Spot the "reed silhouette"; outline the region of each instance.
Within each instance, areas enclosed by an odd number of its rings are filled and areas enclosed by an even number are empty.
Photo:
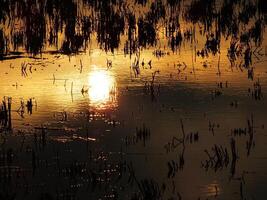
[[[66,54],[74,54],[88,49],[92,40],[94,34],[96,34],[97,42],[100,48],[113,53],[122,46],[125,54],[130,54],[137,53],[140,49],[152,46],[156,46],[159,42],[159,27],[165,27],[165,36],[168,40],[168,46],[174,53],[180,48],[183,41],[190,40],[192,43],[195,39],[195,29],[188,29],[182,32],[180,28],[180,20],[192,23],[194,25],[199,24],[203,25],[203,29],[199,32],[203,35],[207,35],[207,40],[205,48],[213,53],[219,52],[221,37],[231,38],[235,37],[240,41],[244,43],[254,42],[257,47],[263,42],[263,34],[266,21],[266,7],[263,0],[257,1],[243,1],[211,0],[207,1],[201,0],[185,2],[188,6],[181,6],[183,0],[159,0],[155,1],[137,0],[135,2],[127,1],[102,0],[98,1],[77,0],[77,1],[70,0],[26,1],[7,1],[1,0],[0,23],[2,28],[0,30],[0,60],[6,59],[16,55],[17,58],[23,50],[34,56],[46,51],[49,46],[53,47],[54,51]],[[141,13],[133,7],[136,4],[142,7],[149,6],[146,12]],[[123,35],[127,35],[126,40],[122,40]],[[15,20],[19,20],[20,24],[16,24]],[[231,54],[235,52],[231,47]],[[246,32],[242,31],[246,26]],[[255,25],[249,26],[250,22]]]

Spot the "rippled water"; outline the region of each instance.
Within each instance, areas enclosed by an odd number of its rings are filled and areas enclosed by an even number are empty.
[[[267,105],[266,100],[267,82],[265,26],[266,14],[260,0],[255,8],[246,1],[232,4],[226,1],[211,1],[203,8],[203,0],[195,7],[191,1],[154,1],[156,9],[151,6],[151,1],[137,1],[138,5],[130,1],[126,4],[119,1],[109,1],[107,5],[101,1],[69,1],[65,4],[70,16],[64,10],[60,1],[51,1],[53,15],[47,7],[43,20],[56,20],[56,16],[61,17],[59,21],[66,30],[59,33],[53,29],[62,45],[69,42],[67,50],[46,44],[48,37],[44,37],[44,42],[32,47],[27,46],[28,38],[38,35],[33,24],[27,22],[27,14],[19,13],[11,19],[7,13],[15,14],[5,7],[1,10],[0,19],[7,41],[11,42],[10,23],[27,23],[30,33],[22,31],[25,41],[21,42],[18,49],[13,49],[14,43],[9,45],[9,51],[0,51],[0,98],[12,97],[11,112],[11,127],[6,126],[1,118],[0,135],[0,176],[1,188],[0,199],[230,199],[266,199],[267,179],[266,131]],[[86,32],[76,30],[83,15],[95,20],[89,40],[85,39]],[[124,10],[131,12],[139,22],[143,15],[144,31],[135,30],[131,37],[129,25],[131,20],[123,15]],[[215,2],[218,11],[222,4],[225,10],[232,6],[236,8],[240,16],[230,15],[228,19],[223,14],[227,13],[222,9],[219,15],[210,13],[209,6]],[[253,27],[258,18],[262,20],[262,36],[257,35],[252,30],[247,42],[242,41],[242,34]],[[183,39],[179,45],[172,46],[172,36],[166,33],[168,24],[173,24],[176,34],[181,32]],[[220,35],[220,45],[214,51],[206,45],[212,33]],[[229,51],[231,42],[238,39],[238,46],[233,59]],[[83,44],[77,49],[70,43],[78,43],[76,36],[83,36]],[[149,38],[153,32],[148,24],[153,22],[157,38]],[[132,46],[137,41],[139,46],[126,51],[127,40]],[[251,63],[246,63],[246,49],[251,52]],[[239,32],[235,34],[234,25],[229,20],[237,20]],[[124,28],[115,23],[124,19]],[[112,17],[105,14],[106,9],[112,11]],[[32,2],[32,10],[41,9]],[[158,19],[150,21],[151,13]],[[205,55],[201,55],[201,49],[207,49]],[[48,36],[50,28],[43,30]],[[189,29],[190,35],[186,41],[186,34]],[[179,17],[180,27],[175,24]],[[70,21],[75,16],[77,21]],[[246,16],[250,22],[245,23]],[[31,98],[32,106],[28,105]]]

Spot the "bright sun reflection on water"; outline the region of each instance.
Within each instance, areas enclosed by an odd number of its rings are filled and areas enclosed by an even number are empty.
[[[114,77],[108,71],[102,70],[98,70],[100,71],[94,71],[89,74],[88,80],[88,84],[89,88],[88,92],[90,103],[94,106],[100,108],[114,107],[116,104],[116,85]]]

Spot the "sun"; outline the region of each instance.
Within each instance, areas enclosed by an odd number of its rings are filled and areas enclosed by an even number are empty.
[[[115,92],[116,90],[114,77],[107,71],[103,70],[98,70],[90,73],[88,79],[88,84],[89,88],[88,92],[90,103],[96,106],[107,106],[107,105],[112,103],[114,99]]]

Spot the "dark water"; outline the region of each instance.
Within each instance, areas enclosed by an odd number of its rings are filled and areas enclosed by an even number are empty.
[[[264,0],[223,1],[209,0],[188,1],[184,0],[60,0],[32,1],[0,0],[0,95],[2,99],[0,106],[0,200],[19,199],[157,199],[190,199],[265,200],[267,195],[266,112],[267,64],[265,31],[267,6]]]

